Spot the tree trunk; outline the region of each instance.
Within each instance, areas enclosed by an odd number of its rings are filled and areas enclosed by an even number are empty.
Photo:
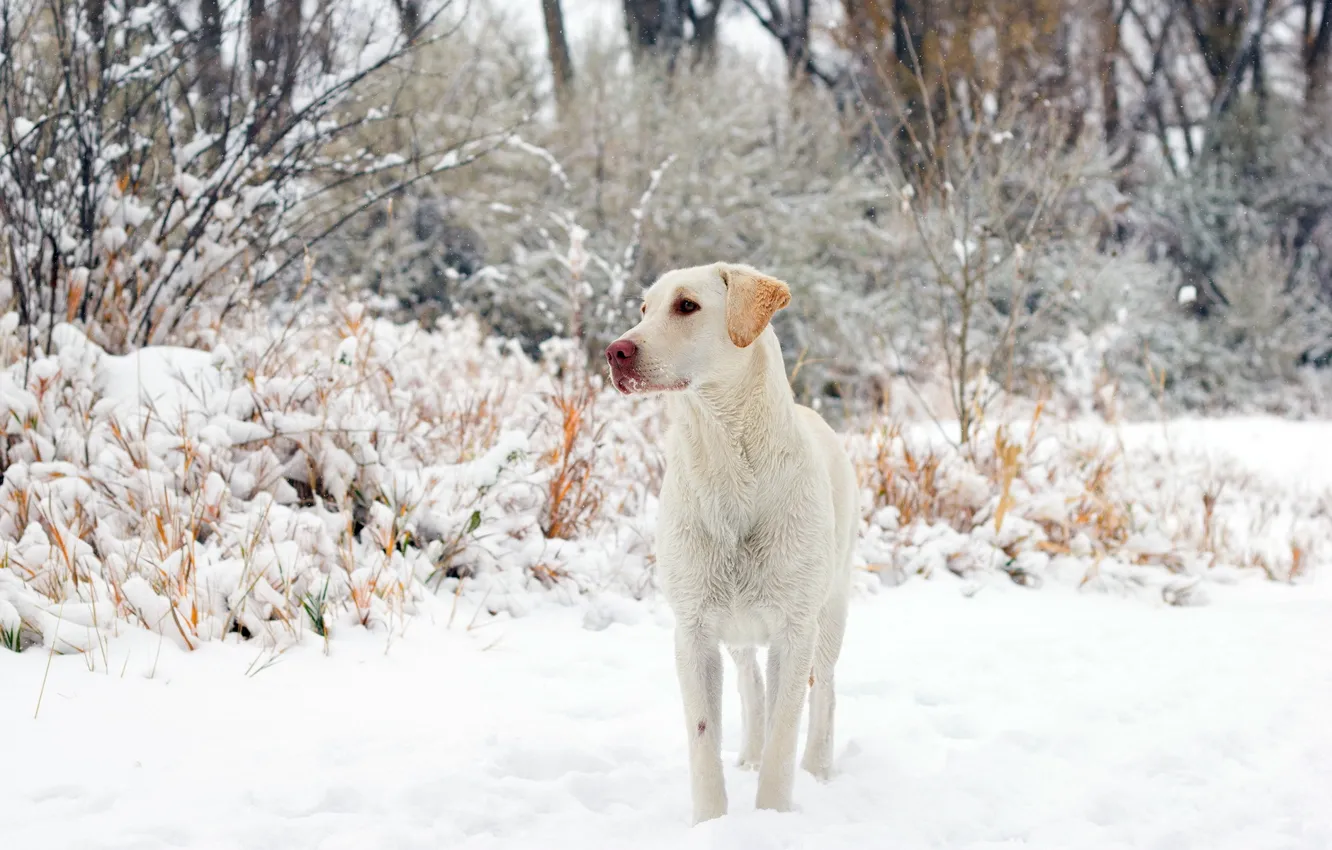
[[[655,48],[660,29],[661,9],[660,0],[624,0],[625,25],[629,35],[630,46],[636,56],[644,52],[650,52]]]
[[[1182,0],[1200,54],[1208,73],[1218,90],[1223,87],[1228,76],[1243,49],[1243,40],[1244,7],[1248,0]]]
[[[87,13],[92,37],[95,43],[100,44],[105,36],[105,0],[89,0],[87,7]]]
[[[665,58],[668,68],[672,68],[683,41],[685,13],[685,4],[691,0],[624,0],[624,8],[626,28],[629,34],[630,45],[636,59],[653,58]]]
[[[938,153],[931,146],[938,140],[929,138],[926,112],[932,108],[930,86],[930,70],[926,65],[925,38],[929,24],[926,5],[929,0],[893,0],[893,49],[897,67],[897,80],[904,112],[897,138],[897,154],[899,162],[913,170],[920,170],[929,159]]]
[[[210,129],[216,128],[221,122],[221,103],[226,76],[222,59],[222,14],[219,0],[200,0],[199,50],[197,55],[199,88],[204,105],[204,124]]]
[[[686,12],[693,26],[693,42],[695,62],[710,64],[716,60],[717,19],[722,6],[722,0],[713,0],[709,11],[700,13],[695,10],[692,2],[685,2]]]
[[[334,13],[332,0],[318,0],[312,24],[308,29],[308,41],[304,51],[310,56],[318,60],[321,74],[330,74],[334,72],[335,59],[333,48]],[[407,41],[413,40],[409,36]]]
[[[560,0],[542,0],[542,4],[548,47],[548,54],[553,76],[554,91],[557,103],[561,109],[566,107],[570,97],[574,73],[569,46],[566,38],[563,13]]]
[[[1329,72],[1328,54],[1332,36],[1332,0],[1323,0],[1321,7],[1321,17],[1315,30],[1313,12],[1318,0],[1305,0],[1304,39],[1305,102],[1307,107],[1314,108],[1323,105],[1328,95]]]
[[[790,77],[805,75],[809,48],[810,24],[810,0],[790,0],[788,8],[785,49]]]
[[[669,68],[673,70],[675,61],[684,41],[685,6],[692,0],[660,0],[661,16],[661,32],[658,40],[661,52],[667,59]]]
[[[392,0],[398,13],[400,28],[407,41],[411,42],[418,36],[421,29],[421,11],[420,0]]]
[[[290,113],[292,98],[302,56],[301,34],[303,21],[301,0],[279,0],[273,53],[275,62],[280,64],[278,116],[279,121],[284,121]]]
[[[1262,83],[1261,74],[1262,40],[1268,22],[1267,9],[1267,0],[1254,0],[1255,5],[1248,11],[1240,37],[1235,41],[1233,49],[1228,51],[1228,64],[1226,72],[1218,81],[1218,87],[1209,116],[1209,131],[1219,117],[1229,111],[1246,73],[1251,70],[1255,73],[1255,91]]]
[[[924,75],[924,40],[928,28],[927,11],[925,7],[927,0],[893,0],[893,28],[894,54],[897,62],[909,71],[913,76],[917,74]]]
[[[276,70],[272,52],[273,35],[271,18],[265,4],[265,0],[248,0],[249,20],[249,50],[252,73],[251,75],[254,97],[261,102],[265,101],[273,88]]]
[[[1115,0],[1104,0],[1102,13],[1105,17],[1101,34],[1101,50],[1099,74],[1100,78],[1104,137],[1107,145],[1113,147],[1117,141],[1120,133],[1122,118],[1116,74],[1116,57],[1120,49],[1122,16],[1115,14]]]

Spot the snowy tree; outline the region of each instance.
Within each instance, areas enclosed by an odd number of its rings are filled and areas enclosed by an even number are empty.
[[[3,218],[0,296],[14,302],[29,340],[48,347],[57,321],[86,322],[99,342],[120,349],[157,340],[187,324],[215,320],[301,266],[303,256],[359,208],[373,203],[398,187],[467,165],[503,139],[457,132],[393,152],[347,144],[366,125],[393,119],[391,100],[369,108],[361,98],[387,70],[442,34],[408,36],[391,14],[366,16],[345,5],[323,5],[308,19],[292,8],[207,0],[191,10],[167,2],[121,3],[98,0],[12,0],[0,13],[0,205]],[[347,208],[325,203],[331,191],[352,185],[368,190]],[[450,13],[447,5],[423,10],[416,29],[423,33]]]

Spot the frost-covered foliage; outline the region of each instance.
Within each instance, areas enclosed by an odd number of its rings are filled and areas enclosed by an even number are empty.
[[[1160,439],[1161,434],[1126,433],[1093,420],[1052,422],[1038,407],[1028,422],[978,424],[974,442],[960,453],[928,427],[877,426],[851,442],[872,508],[862,542],[862,554],[890,582],[947,571],[977,581],[1002,572],[1021,584],[1035,587],[1048,580],[1109,590],[1152,588],[1173,604],[1192,596],[1201,577],[1232,580],[1237,569],[1258,568],[1272,579],[1293,580],[1332,557],[1327,541],[1332,493],[1317,485],[1292,494],[1290,483],[1260,478],[1210,458],[1202,445],[1183,451]]]
[[[404,155],[352,145],[356,132],[391,113],[367,101],[384,70],[430,39],[410,40],[390,14],[357,12],[354,4],[323,4],[317,17],[302,19],[299,3],[267,14],[259,4],[205,2],[196,21],[185,21],[175,3],[92,0],[17,0],[4,3],[0,29],[0,302],[17,310],[28,338],[49,347],[56,322],[78,320],[101,345],[118,351],[159,339],[194,319],[190,309],[205,300],[223,313],[290,267],[298,278],[304,253],[341,223],[347,209],[309,203],[333,186],[371,186],[367,203],[407,181],[461,167],[483,152],[488,143],[457,133],[437,136]],[[423,25],[444,12],[436,3],[424,12]]]
[[[556,115],[543,109],[482,166],[446,177],[373,208],[340,240],[315,253],[315,272],[403,318],[467,309],[535,354],[542,339],[579,333],[591,358],[631,316],[637,291],[665,269],[722,259],[754,262],[792,284],[797,299],[777,322],[801,398],[823,401],[826,410],[863,409],[888,389],[939,416],[966,419],[1000,389],[1047,397],[1062,409],[1150,414],[1158,410],[1250,408],[1305,412],[1326,405],[1315,374],[1322,337],[1325,223],[1302,235],[1288,227],[1324,208],[1317,139],[1296,143],[1271,163],[1290,189],[1269,193],[1239,153],[1218,154],[1218,164],[1169,182],[1147,164],[1126,175],[1089,129],[1074,137],[1066,108],[1041,101],[954,104],[942,156],[903,174],[887,141],[867,153],[834,97],[816,85],[787,85],[743,52],[722,53],[713,64],[679,68],[668,80],[626,63],[619,47],[594,43],[579,53],[579,80]],[[435,79],[467,66],[471,86],[522,104],[543,71],[500,25],[461,36],[417,57],[420,77],[404,79],[401,99],[428,103]],[[1182,301],[1179,241],[1195,220],[1228,258],[1211,271],[1213,282],[1252,280],[1257,265],[1278,263],[1255,287],[1229,287],[1232,305],[1205,313]],[[1261,207],[1261,238],[1236,238],[1227,225]],[[1240,183],[1250,201],[1225,208]],[[442,118],[427,109],[418,120],[427,128]],[[1213,290],[1195,279],[1192,291],[1201,300]]]
[[[56,326],[54,352],[24,368],[17,345],[7,344],[0,390],[6,423],[0,505],[3,597],[29,628],[55,643],[57,620],[85,627],[127,619],[190,645],[234,632],[276,641],[304,630],[388,625],[413,612],[424,594],[456,592],[464,582],[494,610],[523,611],[527,585],[556,584],[571,591],[613,588],[630,597],[646,589],[644,514],[654,469],[648,461],[653,429],[623,403],[613,419],[605,409],[577,409],[567,417],[561,404],[587,390],[558,374],[566,357],[556,345],[542,366],[507,343],[483,336],[472,320],[443,320],[437,333],[371,320],[355,304],[317,312],[284,329],[257,323],[227,337],[210,352],[154,346],[121,358],[107,354],[66,324]],[[77,629],[60,646],[86,647],[90,637]],[[18,317],[8,314],[4,329],[12,334]]]
[[[1229,294],[1229,304],[1210,307],[1206,316],[1197,316],[1191,304],[1181,304],[1177,290],[1190,297],[1195,291],[1159,263],[1137,262],[1138,276],[1125,279],[1116,299],[1107,301],[1114,293],[1105,292],[1096,311],[1106,318],[1097,337],[1097,351],[1086,350],[1087,361],[1100,370],[1097,384],[1113,392],[1116,401],[1102,412],[1157,411],[1173,414],[1190,410],[1215,414],[1230,411],[1266,411],[1297,415],[1325,413],[1332,402],[1332,372],[1307,360],[1311,345],[1321,345],[1332,322],[1332,305],[1319,296],[1309,281],[1288,279],[1289,265],[1274,248],[1260,248],[1228,265],[1215,279]]]
[[[392,297],[415,312],[426,301],[474,310],[501,333],[523,339],[530,351],[545,337],[583,330],[587,349],[595,354],[633,313],[640,289],[666,269],[724,259],[756,262],[792,284],[798,298],[778,323],[793,361],[804,352],[808,367],[801,379],[818,388],[817,375],[852,374],[851,342],[884,317],[890,277],[875,250],[880,237],[872,220],[885,191],[848,157],[835,106],[824,92],[789,89],[742,54],[719,55],[716,68],[679,69],[670,82],[647,71],[627,69],[617,48],[596,44],[580,57],[581,85],[555,121],[546,115],[521,128],[520,138],[486,158],[485,166],[439,181],[430,192],[394,200],[392,215],[396,225],[365,218],[366,239],[344,239],[319,257],[336,280]],[[474,72],[486,88],[521,90],[533,76],[515,55],[477,63]],[[461,47],[456,42],[420,60],[451,68]]]
[[[1138,369],[1116,369],[1132,393],[1154,396],[1169,409],[1207,410],[1262,409],[1297,413],[1328,409],[1332,384],[1325,367],[1332,361],[1332,163],[1332,145],[1310,117],[1294,114],[1300,107],[1274,95],[1261,104],[1246,98],[1219,123],[1212,141],[1180,176],[1130,189],[1138,201],[1125,218],[1131,241],[1145,248],[1153,263],[1144,276],[1125,282],[1120,305],[1129,311],[1117,363],[1136,362]]]
[[[899,205],[885,215],[884,228],[896,236],[885,245],[885,259],[908,294],[903,303],[912,320],[906,333],[890,327],[880,336],[900,359],[904,338],[918,363],[943,373],[948,387],[949,409],[936,412],[958,421],[961,441],[968,442],[972,425],[1002,389],[1026,391],[1050,382],[1053,364],[1041,360],[1050,342],[1081,317],[1081,300],[1104,273],[1114,274],[1120,258],[1100,255],[1095,249],[1095,230],[1119,195],[1097,162],[1098,147],[1069,137],[1065,115],[1037,98],[1004,112],[979,108],[974,115],[961,111],[952,119],[960,126],[948,145],[932,121],[920,146],[939,153],[922,161],[902,163],[890,153],[898,146],[886,137],[880,140],[886,179],[894,182]]]
[[[416,613],[449,620],[463,595],[470,610],[522,615],[542,592],[587,603],[589,626],[602,626],[635,610],[633,601],[655,593],[651,556],[662,424],[656,403],[621,398],[584,373],[575,348],[552,339],[538,362],[469,319],[441,319],[433,330],[371,318],[359,303],[337,307],[302,304],[286,326],[261,318],[223,326],[207,351],[153,345],[126,356],[108,354],[67,323],[54,327],[52,352],[25,365],[12,312],[0,320],[0,411],[5,423],[0,464],[0,625],[15,648],[41,641],[59,651],[89,649],[108,629],[147,627],[186,648],[232,635],[277,643],[359,627],[395,630]],[[1255,566],[1282,580],[1306,574],[1328,560],[1332,530],[1327,495],[1242,476],[1200,454],[1163,454],[1153,443],[1117,445],[1117,432],[1100,425],[1074,426],[1039,415],[1006,429],[979,424],[972,446],[957,450],[926,428],[894,429],[881,418],[847,438],[864,480],[866,519],[858,582],[951,571],[976,579],[1007,574],[1027,585],[1052,580],[1076,585],[1145,586],[1176,598],[1196,578]]]
[[[1180,272],[1179,286],[1193,286],[1189,302],[1201,312],[1229,307],[1243,279],[1219,280],[1256,252],[1269,251],[1281,262],[1282,284],[1309,283],[1326,298],[1332,298],[1332,237],[1326,215],[1332,206],[1332,144],[1314,116],[1303,114],[1302,106],[1277,96],[1260,102],[1248,97],[1220,121],[1209,146],[1202,150],[1178,179],[1151,186],[1141,192],[1144,230],[1158,252]],[[1329,346],[1325,336],[1319,349]]]

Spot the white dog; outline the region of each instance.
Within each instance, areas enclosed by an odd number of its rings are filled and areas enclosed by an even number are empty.
[[[771,317],[790,302],[788,286],[748,266],[721,263],[665,273],[645,294],[641,321],[606,350],[614,384],[621,393],[665,393],[669,423],[656,552],[664,588],[676,616],[676,658],[688,736],[694,822],[725,815],[727,804],[720,753],[722,665],[719,643],[725,642],[738,669],[744,721],[741,766],[758,769],[757,807],[783,811],[791,809],[796,743],[806,688],[811,687],[809,732],[802,766],[818,778],[830,777],[832,764],[835,667],[844,633],[858,514],[855,472],[836,435],[817,413],[794,402]],[[768,646],[766,698],[754,647]]]

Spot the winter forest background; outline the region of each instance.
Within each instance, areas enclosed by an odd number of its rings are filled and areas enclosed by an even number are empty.
[[[797,286],[797,306],[779,324],[803,397],[877,401],[897,377],[965,385],[983,372],[995,385],[1083,410],[1309,412],[1323,405],[1332,350],[1332,163],[1328,83],[1332,6],[1320,0],[1143,0],[988,2],[627,2],[622,9],[585,0],[536,4],[288,2],[125,3],[6,0],[3,11],[3,297],[45,351],[56,318],[86,326],[95,342],[119,353],[150,342],[202,340],[230,316],[271,302],[345,294],[401,319],[467,311],[532,354],[551,336],[576,336],[593,354],[623,325],[638,288],[666,269],[722,256],[758,262]],[[978,389],[952,391],[953,418],[979,402]]]

